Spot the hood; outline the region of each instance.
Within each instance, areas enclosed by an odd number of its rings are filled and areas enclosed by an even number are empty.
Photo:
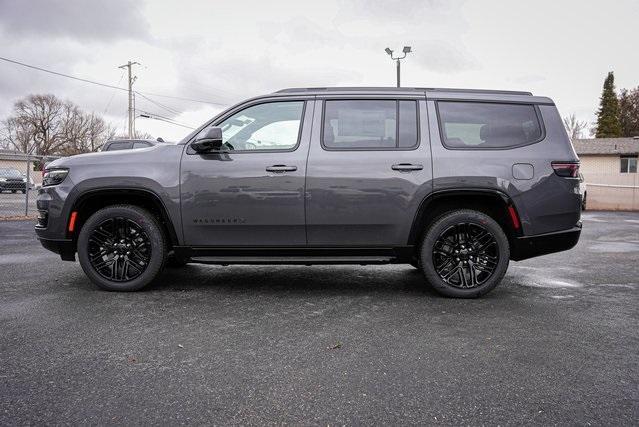
[[[61,167],[71,167],[75,165],[113,165],[136,162],[144,163],[145,159],[157,156],[165,156],[179,155],[184,147],[171,143],[164,143],[149,147],[133,149],[86,153],[60,158],[46,164],[46,169]]]

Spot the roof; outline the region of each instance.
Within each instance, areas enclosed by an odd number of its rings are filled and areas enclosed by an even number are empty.
[[[573,145],[577,154],[580,155],[614,155],[635,154],[639,154],[639,138],[595,138],[591,139],[579,139],[573,140]]]
[[[518,91],[496,90],[472,89],[446,88],[405,87],[321,87],[309,87],[305,88],[290,88],[278,90],[274,93],[303,93],[350,92],[368,91],[373,92],[440,92],[461,93],[484,94],[524,95],[531,96],[532,92]]]

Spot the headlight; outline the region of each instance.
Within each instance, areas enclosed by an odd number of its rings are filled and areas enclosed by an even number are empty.
[[[64,180],[68,174],[68,169],[53,169],[49,170],[45,170],[43,177],[42,185],[43,187],[57,185],[64,181]]]

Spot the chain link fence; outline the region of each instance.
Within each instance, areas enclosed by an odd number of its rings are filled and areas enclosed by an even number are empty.
[[[53,156],[41,156],[25,154],[13,151],[0,150],[0,220],[28,218],[33,218],[37,217],[36,201],[37,191],[42,185],[42,170],[44,165],[59,157]]]

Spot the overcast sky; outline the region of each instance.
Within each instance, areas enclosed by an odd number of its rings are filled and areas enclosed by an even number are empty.
[[[125,88],[126,80],[118,66],[130,60],[143,64],[135,68],[136,90],[207,101],[211,104],[148,96],[169,110],[137,97],[137,109],[170,117],[183,124],[197,126],[223,108],[242,99],[287,87],[312,86],[394,86],[396,69],[383,48],[399,49],[409,44],[414,50],[402,64],[402,86],[417,86],[528,90],[554,99],[563,116],[575,113],[581,120],[593,121],[605,74],[614,70],[617,89],[639,86],[639,58],[636,47],[639,37],[639,0],[578,1],[538,0],[528,2],[501,0],[448,1],[338,0],[306,1],[159,1],[127,0],[92,1],[78,0],[0,0],[0,56]],[[102,114],[124,133],[127,104],[126,93],[70,80],[0,61],[0,119],[7,117],[15,100],[32,93],[51,93],[74,102],[86,110]],[[175,141],[190,131],[161,121],[138,118],[137,129]]]

